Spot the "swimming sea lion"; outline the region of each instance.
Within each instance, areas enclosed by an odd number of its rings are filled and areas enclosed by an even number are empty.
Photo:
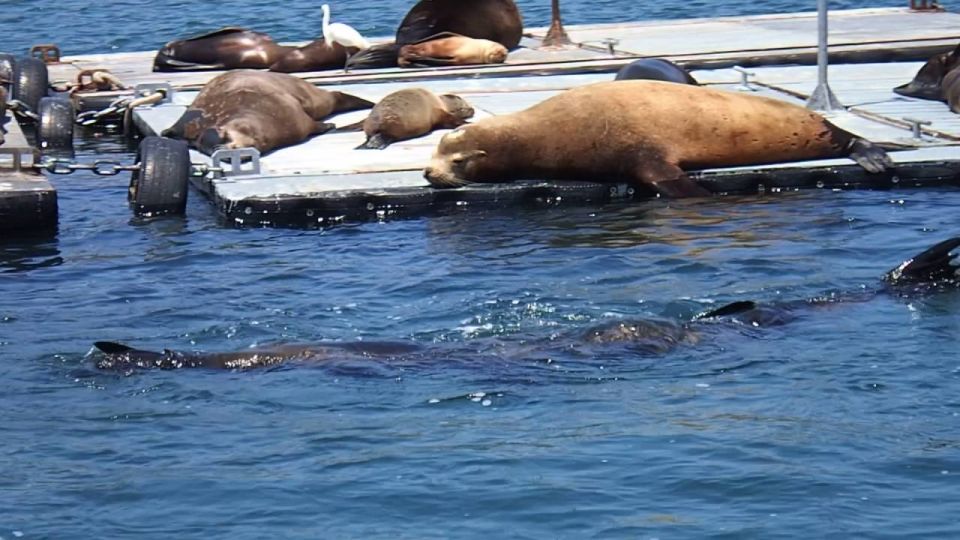
[[[795,320],[808,310],[828,307],[843,303],[868,301],[881,294],[888,294],[903,298],[914,298],[941,291],[956,290],[960,285],[960,267],[956,263],[957,253],[953,253],[960,245],[960,237],[954,237],[937,243],[884,274],[878,287],[822,295],[812,298],[764,304],[752,301],[736,301],[698,315],[686,322],[657,320],[620,320],[590,328],[583,338],[590,343],[629,343],[638,345],[651,352],[665,352],[679,345],[694,345],[701,341],[704,330],[717,328],[717,322],[727,322],[754,328],[780,326]]]
[[[375,106],[368,117],[363,123],[363,129],[369,139],[357,148],[382,149],[397,141],[418,137],[429,133],[435,129],[454,128],[463,124],[474,114],[474,109],[459,96],[448,94],[438,96],[428,90],[420,88],[399,90],[387,96]]]
[[[941,291],[956,290],[960,285],[960,269],[952,252],[960,246],[960,236],[940,242],[901,264],[884,275],[878,287],[824,295],[815,298],[765,304],[749,301],[737,301],[698,315],[687,321],[645,319],[637,320],[619,320],[594,326],[586,331],[576,331],[571,339],[596,345],[619,343],[650,353],[665,353],[679,346],[699,344],[709,332],[730,325],[744,325],[754,328],[784,325],[800,316],[802,311],[849,302],[864,302],[882,293],[910,299]],[[446,358],[446,354],[424,350],[416,344],[404,342],[333,342],[310,345],[283,345],[243,351],[216,353],[179,352],[166,349],[161,352],[136,349],[116,342],[98,341],[94,345],[101,355],[96,361],[97,368],[114,370],[199,368],[240,370],[266,367],[290,361],[319,361],[347,358],[394,359],[417,355],[429,358]],[[563,341],[552,336],[541,342],[527,342],[543,348]]]
[[[309,345],[288,344],[234,352],[214,353],[196,353],[176,351],[165,349],[161,352],[141,350],[115,342],[99,341],[93,344],[102,355],[96,364],[99,369],[124,370],[136,368],[143,369],[163,369],[198,368],[240,370],[267,367],[288,361],[321,361],[348,357],[371,358],[388,358],[399,355],[414,353],[421,349],[414,344],[399,342],[322,343]]]
[[[879,172],[893,163],[882,149],[827,122],[822,116],[796,105],[770,98],[660,81],[608,81],[567,90],[524,111],[490,118],[459,128],[443,137],[424,175],[434,187],[456,187],[475,182],[505,182],[518,179],[625,181],[667,197],[704,196],[709,192],[688,178],[683,170],[771,163],[849,156],[870,172]]]
[[[295,47],[279,45],[266,34],[236,27],[227,27],[216,31],[167,43],[157,54],[154,61],[153,71],[163,72],[167,71],[246,68],[253,69],[268,68]]]
[[[496,64],[505,62],[508,53],[507,49],[499,43],[489,40],[472,38],[450,33],[443,33],[435,36],[431,36],[417,43],[402,46],[399,50],[398,63],[400,67],[423,66],[438,66],[484,64]]]
[[[206,85],[180,119],[170,128],[163,132],[164,136],[186,139],[203,152],[210,153],[221,147],[230,148],[254,147],[263,154],[276,148],[301,142],[312,135],[322,134],[335,126],[321,121],[334,113],[370,108],[374,104],[361,98],[339,92],[320,89],[297,77],[280,73],[253,71],[233,71],[217,76]]]
[[[645,58],[633,62],[621,68],[616,75],[615,80],[657,80],[685,84],[697,85],[698,83],[685,69],[668,60],[657,58]]]
[[[906,96],[945,102],[946,98],[942,84],[946,75],[960,66],[960,43],[952,52],[939,54],[932,57],[923,65],[911,82],[892,89],[895,93]]]
[[[331,47],[321,38],[301,47],[289,51],[269,67],[270,71],[287,73],[317,71],[344,67],[348,57],[360,50],[355,48],[344,48],[340,43],[333,43]]]

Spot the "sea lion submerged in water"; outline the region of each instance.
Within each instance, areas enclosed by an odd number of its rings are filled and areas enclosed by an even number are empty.
[[[655,80],[685,84],[698,85],[697,81],[683,68],[668,60],[657,58],[645,58],[633,62],[621,68],[616,75],[615,80]]]
[[[870,291],[860,290],[798,301],[764,304],[748,301],[737,301],[699,315],[686,322],[663,320],[621,320],[596,326],[584,332],[575,332],[572,339],[594,345],[621,344],[650,353],[663,354],[679,346],[692,346],[701,342],[708,327],[715,329],[719,323],[765,327],[785,324],[799,316],[801,311],[843,303],[866,301],[881,293],[910,298],[960,287],[960,270],[951,252],[960,246],[960,237],[954,237],[936,244],[885,274],[879,287]],[[239,370],[266,367],[290,361],[321,361],[342,358],[394,359],[419,354],[429,358],[445,358],[446,355],[424,350],[415,344],[382,342],[324,343],[313,345],[283,345],[261,349],[221,353],[187,353],[169,350],[158,352],[137,349],[118,343],[101,341],[93,344],[102,355],[96,362],[97,368],[114,370],[201,368]],[[544,348],[557,342],[554,336],[543,341]]]
[[[186,139],[203,152],[210,153],[221,147],[230,148],[254,147],[263,154],[276,148],[299,143],[312,135],[321,134],[336,126],[321,121],[334,113],[371,108],[373,103],[352,95],[320,89],[301,79],[287,74],[255,71],[233,71],[217,76],[208,83],[180,119],[170,128],[163,132],[164,136]]]
[[[227,69],[236,69],[240,68],[255,69],[268,68],[283,56],[296,48],[277,44],[266,34],[242,28],[227,27],[216,31],[191,37],[186,39],[168,42],[157,54],[154,61],[153,71],[163,72],[168,71]]]
[[[363,123],[363,129],[369,139],[357,148],[382,149],[396,141],[414,138],[427,134],[435,129],[454,128],[463,124],[474,115],[474,109],[461,97],[449,94],[439,96],[421,87],[397,91],[383,98],[373,109],[368,117]]]
[[[427,38],[417,43],[402,46],[399,50],[398,57],[398,63],[399,67],[423,66],[439,66],[489,64],[497,64],[502,63],[506,60],[508,53],[506,47],[494,41],[466,37],[448,32]]]
[[[301,47],[289,51],[278,60],[269,66],[270,71],[287,73],[315,71],[342,68],[349,56],[360,50],[356,48],[344,48],[340,43],[327,44],[325,40],[321,38]]]
[[[950,73],[960,69],[960,43],[952,52],[939,54],[932,57],[924,64],[913,79],[908,83],[892,89],[895,93],[906,96],[939,101],[947,101],[946,89],[948,85],[944,84],[946,78]],[[955,113],[960,111],[953,109]],[[956,76],[950,80],[955,80]]]
[[[822,116],[796,105],[773,99],[694,86],[654,81],[611,81],[571,89],[518,113],[493,117],[459,128],[444,136],[423,176],[435,187],[456,187],[475,182],[506,182],[519,179],[606,181],[626,181],[668,197],[697,196],[710,194],[686,176],[684,170],[772,163],[849,156],[870,172],[880,172],[893,163],[882,149],[827,122]]]

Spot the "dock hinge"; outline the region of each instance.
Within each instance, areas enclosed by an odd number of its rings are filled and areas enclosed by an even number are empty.
[[[159,92],[163,95],[163,99],[155,104],[165,104],[172,103],[174,93],[174,89],[170,83],[140,83],[135,86],[134,91],[134,99],[147,97]]]
[[[215,151],[211,157],[211,166],[216,169],[221,169],[224,177],[258,175],[261,173],[260,158],[260,152],[255,148],[241,148],[239,149],[222,149]]]

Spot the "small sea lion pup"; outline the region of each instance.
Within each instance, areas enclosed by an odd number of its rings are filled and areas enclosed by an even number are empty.
[[[939,54],[930,58],[918,72],[911,82],[892,89],[895,93],[906,96],[939,101],[947,101],[945,79],[952,72],[960,68],[960,43],[952,52]],[[958,109],[953,109],[955,113]]]
[[[687,85],[654,81],[611,81],[571,89],[520,112],[489,118],[457,129],[443,137],[424,175],[434,187],[457,187],[473,182],[504,182],[522,179],[602,181],[625,181],[666,197],[706,196],[709,192],[687,177],[684,170],[772,163],[849,156],[870,172],[880,172],[893,163],[882,149],[827,122],[823,117],[804,108],[775,99]]]
[[[295,47],[283,46],[278,44],[266,34],[236,27],[226,27],[216,31],[191,37],[186,39],[168,42],[157,54],[154,61],[153,71],[158,72],[245,68],[254,69],[267,68]]]
[[[336,126],[321,121],[335,113],[371,108],[373,103],[358,97],[336,91],[320,89],[295,76],[279,73],[241,70],[221,74],[208,83],[181,117],[173,126],[163,132],[163,136],[185,139],[202,151],[209,154],[220,148],[235,148],[254,147],[262,153],[281,147],[299,143],[311,136],[323,133]]]
[[[697,85],[699,83],[683,68],[668,60],[657,58],[645,58],[633,62],[620,69],[614,80],[657,80],[676,83]]]
[[[363,123],[363,128],[368,138],[366,142],[356,148],[375,149],[382,149],[397,141],[409,139],[425,135],[436,129],[459,127],[474,115],[474,109],[462,98],[456,95],[448,94],[438,96],[428,90],[420,88],[399,90],[387,96],[374,107],[369,116]]]
[[[397,64],[401,67],[466,65],[479,64],[497,64],[502,63],[507,59],[508,49],[501,44],[490,40],[471,38],[447,32],[426,38],[419,42],[402,46],[399,51]]]

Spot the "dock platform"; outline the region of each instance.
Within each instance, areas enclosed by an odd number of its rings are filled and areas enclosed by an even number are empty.
[[[31,167],[35,158],[34,150],[29,144],[15,117],[8,110],[6,117],[0,118],[0,129],[4,130],[4,141],[0,145],[0,238],[13,234],[38,232],[55,228],[58,222],[58,200],[56,190],[42,174],[33,171]]]
[[[685,64],[702,84],[735,92],[748,92],[802,104],[816,86],[816,13],[577,26],[566,28],[581,47],[557,52],[537,50],[545,29],[532,29],[505,65],[446,68],[368,70],[345,73],[341,70],[298,74],[310,81],[375,101],[398,89],[414,86],[461,95],[477,109],[476,119],[522,110],[569,88],[611,79],[619,67],[642,55],[666,57]],[[830,65],[831,87],[848,110],[827,115],[833,123],[872,141],[896,145],[905,149],[890,153],[898,166],[887,174],[869,175],[849,159],[697,171],[690,176],[717,194],[769,192],[807,188],[840,189],[860,187],[882,188],[960,184],[960,118],[941,103],[906,98],[892,93],[893,88],[910,80],[928,56],[954,48],[960,39],[960,14],[915,12],[905,9],[865,9],[831,12],[831,57],[844,63]],[[212,199],[224,219],[236,225],[322,226],[344,220],[376,219],[508,204],[598,203],[651,196],[626,185],[580,182],[522,182],[441,190],[430,188],[421,173],[445,130],[421,138],[397,143],[382,151],[353,149],[365,140],[363,133],[329,133],[260,158],[261,173],[195,178],[193,184]],[[149,73],[152,52],[66,59],[61,69],[108,68],[128,84],[168,82],[176,89],[172,103],[136,109],[133,119],[144,134],[158,134],[178,118],[195,97],[198,89],[219,72]],[[343,126],[364,118],[365,110],[333,117],[330,121]],[[917,138],[907,118],[931,122]],[[746,87],[734,65],[749,66],[753,75]],[[209,157],[192,151],[194,163],[209,163]],[[52,79],[66,73],[51,67]]]

